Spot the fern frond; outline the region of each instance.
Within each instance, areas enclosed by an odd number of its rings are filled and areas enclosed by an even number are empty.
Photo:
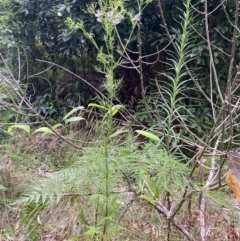
[[[132,153],[128,155],[123,157],[119,157],[118,162],[122,162],[123,170],[128,170],[128,174],[132,176],[132,177],[136,182],[140,182],[146,175],[154,177],[155,180],[158,185],[169,191],[174,191],[176,187],[183,188],[187,185],[188,182],[187,177],[187,173],[188,169],[185,164],[182,163],[172,156],[167,154],[163,149],[159,149],[156,145],[150,143],[145,145],[142,150],[135,149]]]

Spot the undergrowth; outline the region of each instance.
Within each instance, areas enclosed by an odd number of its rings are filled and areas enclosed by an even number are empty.
[[[24,153],[21,152],[22,148],[32,140],[22,134],[18,134],[21,141],[16,144],[14,153],[16,158],[9,152],[10,144],[2,149],[3,158],[0,165],[5,167],[5,172],[1,172],[1,183],[8,188],[7,192],[2,192],[1,199],[2,218],[1,220],[2,240],[20,239],[27,236],[32,240],[51,239],[59,237],[59,240],[98,240],[102,238],[100,228],[103,222],[105,201],[104,170],[103,160],[104,156],[104,148],[86,148],[88,155],[84,156],[75,155],[75,150],[71,149],[66,152],[59,143],[58,149],[53,149],[46,153],[41,153],[42,159],[38,158],[39,152],[33,152],[29,150]],[[150,194],[148,185],[150,176],[159,185],[159,200],[167,203],[166,190],[172,194],[171,203],[177,202],[184,191],[183,187],[188,183],[187,176],[188,168],[185,164],[178,161],[173,157],[169,157],[164,150],[159,150],[154,143],[145,144],[138,142],[131,136],[126,136],[124,142],[119,143],[115,140],[111,145],[110,157],[111,163],[109,167],[110,177],[112,181],[109,185],[110,201],[109,232],[110,239],[121,240],[166,240],[167,228],[167,221],[143,200],[137,197],[138,193]],[[221,237],[223,228],[229,227],[228,224],[238,225],[239,217],[231,208],[228,203],[225,192],[209,195],[209,207],[207,211],[207,219],[211,228],[212,237]],[[194,197],[190,211],[187,203],[178,215],[179,219],[198,236],[198,230],[196,220],[199,216],[198,209],[198,199]],[[45,172],[36,170],[36,166],[41,166],[42,160],[49,158],[49,154],[56,157],[62,156],[65,166],[59,171],[50,168]],[[185,240],[173,227],[171,232],[174,239]],[[35,163],[30,161],[26,167],[26,161],[35,159]],[[225,202],[225,208],[220,206]],[[49,167],[53,164],[49,162]]]

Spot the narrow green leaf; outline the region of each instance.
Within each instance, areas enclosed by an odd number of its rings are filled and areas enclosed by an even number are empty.
[[[91,103],[87,106],[92,107],[94,107],[105,110],[107,111],[108,109],[103,106],[93,103]]]
[[[110,138],[116,137],[117,136],[123,133],[125,133],[129,131],[125,129],[121,129],[123,130],[118,130],[114,133],[111,135],[110,134]]]
[[[139,197],[142,199],[146,200],[147,202],[154,206],[158,205],[157,204],[157,201],[146,195],[140,195]]]
[[[147,131],[137,130],[136,131],[137,133],[150,139],[156,141],[160,141],[160,138],[156,135],[152,133]]]
[[[29,134],[30,134],[30,126],[28,125],[21,124],[17,124],[15,125],[9,126],[8,129],[8,133],[11,133],[14,128],[18,128],[24,130]]]
[[[41,195],[39,192],[35,192],[35,203],[38,203],[40,201]]]
[[[72,117],[70,118],[65,120],[65,123],[73,122],[82,120],[86,120],[82,117]]]
[[[155,198],[159,198],[160,193],[159,188],[156,183],[155,181],[150,178],[146,178],[146,180],[145,180],[148,186],[154,195]]]
[[[42,203],[45,203],[47,198],[47,196],[45,192],[42,192]]]
[[[59,123],[51,127],[54,129],[58,129],[57,128],[63,125]]]
[[[63,117],[63,120],[67,119],[67,118],[79,110],[81,110],[85,108],[82,106],[78,106],[80,107],[76,107],[74,108]]]
[[[122,105],[115,105],[111,108],[110,113],[110,115],[113,116],[117,113],[122,109],[125,107]]]
[[[41,132],[46,135],[47,134],[54,134],[55,136],[55,134],[50,128],[46,127],[42,127],[40,128],[39,128],[32,133],[34,134],[40,132]]]

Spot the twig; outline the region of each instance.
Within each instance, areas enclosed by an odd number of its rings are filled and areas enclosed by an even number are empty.
[[[176,228],[189,240],[192,241],[197,241],[189,232],[177,219],[178,218],[173,217],[171,220],[171,221]],[[153,207],[156,209],[159,214],[163,214],[166,218],[169,216],[169,212],[164,206],[159,203]]]
[[[230,139],[231,138],[228,144],[227,150],[229,150],[231,145],[233,133],[232,120],[231,102],[232,88],[232,82],[233,68],[236,45],[237,35],[237,30],[235,27],[233,32],[232,43],[231,56],[228,74],[227,84],[226,91],[226,105],[228,106],[229,120],[230,127],[229,130],[230,134],[229,132]],[[239,14],[239,2],[240,1],[236,0],[236,4],[235,9],[236,7],[235,15],[235,19],[234,26],[238,26]]]
[[[127,203],[123,209],[118,219],[117,224],[119,224],[123,218],[130,208],[136,199],[137,197],[136,192],[132,192],[134,196],[133,196],[129,202],[127,202]]]
[[[211,42],[209,33],[208,16],[208,0],[205,0],[204,4],[204,8],[205,20],[204,18],[205,24],[205,28],[207,41],[208,49],[210,60],[210,65],[214,75],[214,78],[217,90],[222,103],[224,103],[224,101],[220,87],[218,82],[218,78],[216,68],[214,63],[212,50],[211,46]]]
[[[200,222],[200,235],[201,241],[206,241],[207,232],[206,229],[205,216],[206,198],[206,194],[201,192],[200,197],[200,203],[199,208],[200,212],[199,216]],[[211,162],[211,169],[209,172],[208,178],[205,186],[208,191],[209,187],[213,180],[215,168],[216,163],[215,158],[216,160],[216,151],[219,144],[219,140],[217,140],[215,146]]]

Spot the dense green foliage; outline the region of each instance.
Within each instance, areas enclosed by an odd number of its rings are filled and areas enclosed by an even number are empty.
[[[94,70],[94,65],[97,65],[96,58],[97,52],[93,44],[80,29],[69,28],[67,20],[70,16],[73,21],[83,20],[85,30],[93,35],[97,45],[102,46],[104,42],[103,27],[94,14],[86,12],[87,6],[94,6],[94,10],[100,8],[96,1],[57,1],[51,2],[43,0],[39,1],[24,1],[6,0],[1,2],[2,13],[1,18],[1,45],[5,55],[9,57],[9,63],[18,68],[16,52],[11,47],[20,47],[21,63],[21,82],[29,83],[28,92],[41,114],[56,117],[63,114],[62,110],[67,106],[81,104],[85,106],[95,94],[82,80],[73,75],[55,67],[45,72],[41,73],[47,66],[43,63],[36,62],[37,59],[53,62],[62,66],[85,79],[98,88],[103,85],[104,78]],[[162,52],[158,55],[152,55],[168,45],[167,49],[173,51],[173,46],[169,42],[169,37],[166,33],[159,13],[157,1],[151,1],[143,10],[141,17],[141,28],[142,56],[149,56],[142,59],[144,89],[156,77],[156,73],[165,71],[169,68],[166,62],[166,53]],[[219,6],[209,17],[209,28],[214,62],[219,70],[218,79],[222,89],[226,88],[226,78],[228,71],[228,67],[224,53],[231,53],[231,43],[225,40],[232,35],[233,28],[230,23],[226,22],[226,15]],[[208,76],[209,62],[208,47],[205,39],[205,27],[202,19],[203,15],[196,12],[193,25],[195,30],[194,39],[189,47],[190,54],[195,58],[189,65],[197,69],[195,73],[204,92],[209,94]],[[126,104],[141,110],[141,102],[136,106],[138,100],[141,96],[141,85],[138,71],[119,67],[115,72],[115,78],[123,78],[122,90],[119,97]],[[182,5],[181,1],[171,0],[173,1],[161,1],[166,23],[172,36],[178,35],[178,18]],[[138,60],[138,28],[132,29],[129,18],[125,18],[118,26],[118,33],[123,41],[130,37],[128,47],[133,52],[129,53],[132,60]],[[198,106],[191,111],[201,119],[201,112],[209,113],[209,105],[198,90],[194,91],[194,85],[190,81],[188,85],[192,90],[186,94],[193,99],[191,103],[183,103],[193,106]],[[139,11],[137,4],[133,0],[124,3],[125,7],[134,17]],[[225,10],[231,19],[234,9],[234,0],[228,2]],[[204,13],[204,5],[202,1],[191,1],[200,12]],[[207,11],[211,11],[220,4],[220,1],[209,1]],[[213,101],[218,101],[218,92],[213,92]],[[150,120],[148,115],[144,115],[139,119],[145,119],[147,124]],[[132,67],[129,60],[124,66]],[[236,63],[240,56],[236,51]],[[239,40],[236,40],[236,46],[239,46]],[[204,120],[209,122],[207,115]],[[118,50],[113,55],[118,56]],[[152,92],[149,86],[150,95]]]

